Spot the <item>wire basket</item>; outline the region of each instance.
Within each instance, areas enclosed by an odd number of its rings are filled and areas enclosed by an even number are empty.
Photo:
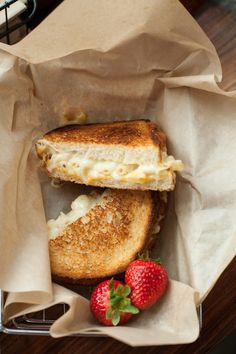
[[[4,11],[5,19],[5,23],[3,26],[4,30],[0,30],[0,40],[6,37],[6,40],[7,44],[12,44],[11,42],[11,38],[10,34],[21,28],[25,26],[26,30],[26,35],[28,32],[28,25],[31,20],[35,14],[36,13],[37,5],[37,0],[27,0],[25,4],[26,8],[21,17],[16,23],[11,24],[11,21],[9,17],[9,10],[12,5],[18,1],[19,0],[5,0],[4,2],[0,4],[0,13]]]
[[[65,313],[68,309],[68,305],[63,303],[41,311],[18,317],[5,324],[4,317],[4,306],[6,295],[0,288],[0,332],[3,332],[7,334],[24,335],[50,335],[49,330],[54,321]],[[8,13],[9,7],[19,0],[5,0],[4,3],[0,4],[0,12],[3,11],[5,15],[5,29],[0,32],[0,40],[5,37],[8,44],[11,44],[10,34],[15,31],[24,26],[26,27],[26,33],[28,33],[28,24],[36,13],[37,5],[37,0],[27,0],[25,13],[18,23],[11,25]],[[89,337],[93,336],[98,337],[106,337],[106,335],[96,331],[92,331],[82,334],[76,334],[76,336],[85,336]],[[202,328],[202,304],[197,309],[199,321],[200,329]]]
[[[0,332],[3,332],[7,334],[38,335],[50,335],[49,331],[50,327],[56,319],[63,315],[68,309],[68,304],[59,304],[45,310],[18,317],[10,321],[6,324],[4,324],[4,306],[5,298],[3,290],[1,291],[0,296],[0,306],[1,310],[0,325]],[[81,334],[76,334],[76,336],[91,337],[106,337],[106,335],[96,331],[91,331]],[[202,305],[200,304],[197,308],[200,329],[201,331],[202,325]]]

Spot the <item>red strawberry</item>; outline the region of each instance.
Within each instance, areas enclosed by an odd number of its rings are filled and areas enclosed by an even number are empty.
[[[147,309],[153,305],[164,293],[167,287],[168,283],[168,275],[166,269],[160,264],[160,260],[145,260],[141,255],[140,259],[133,261],[129,266],[126,271],[125,276],[125,280],[126,284],[130,286],[131,290],[130,297],[133,305],[142,310]]]
[[[90,301],[90,308],[92,313],[97,319],[101,324],[109,326],[112,325],[122,324],[126,322],[135,314],[139,312],[137,308],[131,305],[131,301],[128,295],[130,294],[131,290],[129,286],[124,284],[123,283],[112,278],[111,280],[106,280],[96,286],[92,293]]]

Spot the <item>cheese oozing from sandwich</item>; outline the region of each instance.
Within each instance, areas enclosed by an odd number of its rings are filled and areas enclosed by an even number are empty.
[[[183,164],[181,160],[175,160],[173,156],[168,156],[165,151],[161,153],[161,160],[154,165],[149,163],[145,164],[133,163],[129,164],[120,162],[116,162],[108,160],[98,160],[84,157],[74,151],[57,150],[51,145],[44,142],[42,149],[44,149],[45,163],[46,163],[48,172],[52,174],[56,171],[65,171],[69,176],[79,175],[85,181],[89,182],[112,179],[118,181],[133,181],[137,183],[146,183],[157,180],[161,180],[167,178],[170,171],[181,171],[183,168]],[[40,150],[40,143],[37,148]]]
[[[71,211],[70,211],[66,214],[62,212],[60,214],[54,221],[54,219],[50,219],[47,223],[48,233],[49,239],[54,239],[61,234],[66,227],[67,225],[71,224],[77,220],[78,219],[86,215],[89,211],[91,209],[100,201],[101,197],[101,195],[97,193],[92,193],[89,195],[81,195],[79,196],[72,202],[71,207]]]
[[[105,203],[104,196],[109,203],[109,198],[106,198],[110,191],[106,190],[102,193],[92,192],[88,195],[81,195],[76,198],[71,204],[71,210],[67,213],[60,212],[59,216],[55,219],[51,219],[47,221],[48,236],[49,240],[53,240],[60,236],[66,228],[69,225],[75,222],[76,220],[81,219],[82,223],[85,224],[90,221],[86,219],[86,214],[94,207],[99,204],[105,207],[106,201]],[[152,229],[151,236],[152,237],[160,231],[160,222],[164,217],[164,215],[158,215],[158,216],[154,224]],[[110,223],[111,221],[108,216],[110,216],[112,220],[112,215],[107,215],[107,222]]]

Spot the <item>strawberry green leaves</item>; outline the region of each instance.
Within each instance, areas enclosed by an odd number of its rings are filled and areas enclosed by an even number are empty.
[[[150,258],[148,252],[142,252],[144,253],[139,253],[137,259],[147,261],[152,261],[156,263],[161,265],[162,263],[160,258],[159,257],[157,258]]]
[[[120,321],[120,312],[135,314],[139,313],[139,312],[138,308],[137,308],[131,304],[131,301],[129,297],[128,297],[131,291],[130,287],[127,285],[119,284],[115,290],[114,283],[114,279],[112,278],[109,282],[109,303],[110,307],[109,308],[106,312],[106,319],[111,318],[112,322],[112,323],[115,327]]]

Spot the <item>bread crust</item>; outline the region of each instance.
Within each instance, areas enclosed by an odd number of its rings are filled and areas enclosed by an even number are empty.
[[[134,120],[130,121],[123,121],[108,123],[100,123],[80,125],[70,125],[58,128],[49,132],[43,136],[44,138],[52,142],[59,143],[70,143],[91,144],[118,145],[130,147],[136,147],[157,146],[161,149],[164,149],[166,145],[166,136],[156,124],[148,120]]]

